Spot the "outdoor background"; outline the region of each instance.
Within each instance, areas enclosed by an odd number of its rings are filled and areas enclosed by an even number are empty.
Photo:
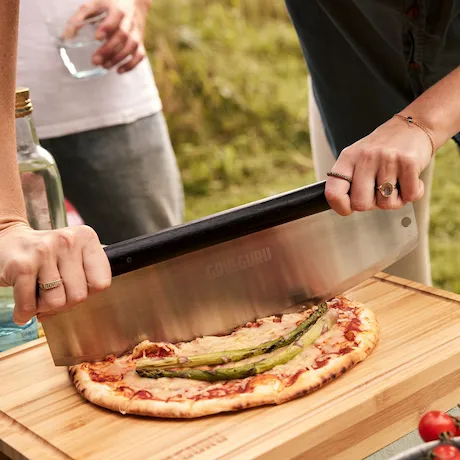
[[[283,0],[154,0],[145,41],[162,98],[170,132],[181,170],[186,194],[186,219],[190,220],[310,183],[315,181],[311,158],[308,128],[307,93],[307,72],[295,32],[289,21]],[[438,153],[431,209],[431,246],[433,278],[437,286],[460,293],[460,155],[451,142]]]

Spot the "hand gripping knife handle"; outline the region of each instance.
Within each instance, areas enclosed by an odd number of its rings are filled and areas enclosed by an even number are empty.
[[[121,354],[144,340],[175,342],[191,340],[198,336],[228,333],[235,327],[254,319],[282,312],[296,304],[316,303],[345,291],[385,268],[412,250],[417,245],[417,228],[412,204],[393,211],[372,210],[343,217],[331,210],[325,198],[325,181],[314,184],[156,233],[113,244],[105,248],[115,277],[110,288],[89,298],[72,311],[58,313],[43,324],[53,358],[57,366],[102,359],[109,354]]]
[[[136,238],[107,246],[105,250],[111,264],[113,277],[119,275],[195,251],[277,226],[295,220],[330,209],[324,194],[325,188],[325,180],[299,189],[254,202],[189,223],[168,229],[155,234]]]

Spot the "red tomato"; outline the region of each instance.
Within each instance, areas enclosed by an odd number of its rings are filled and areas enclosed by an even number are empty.
[[[439,460],[460,460],[460,450],[454,446],[450,445],[441,445],[432,449],[432,458]]]
[[[445,413],[440,411],[430,411],[422,417],[419,423],[418,430],[421,437],[425,442],[431,441],[439,439],[439,436],[443,433],[451,437],[455,434],[457,429],[455,422],[452,417]]]
[[[456,417],[456,423],[457,427],[456,434],[455,436],[460,437],[460,417]]]

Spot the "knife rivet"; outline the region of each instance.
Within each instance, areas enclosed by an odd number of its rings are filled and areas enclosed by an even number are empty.
[[[404,217],[401,221],[401,223],[403,227],[407,227],[411,225],[412,221],[410,217]]]
[[[127,257],[126,261],[128,262],[126,263],[131,263],[132,262],[132,258],[131,257]]]

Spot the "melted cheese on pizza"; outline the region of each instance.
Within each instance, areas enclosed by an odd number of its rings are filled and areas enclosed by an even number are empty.
[[[321,335],[314,345],[307,347],[288,363],[277,366],[263,374],[248,378],[227,381],[209,382],[177,378],[165,378],[153,379],[140,377],[135,371],[135,361],[141,357],[188,356],[211,352],[253,347],[282,336],[293,330],[311,314],[312,310],[275,317],[265,318],[254,323],[249,323],[231,334],[223,337],[203,337],[187,343],[170,344],[145,341],[138,345],[132,353],[117,359],[113,358],[101,363],[84,364],[92,380],[108,386],[115,391],[123,393],[127,398],[153,399],[167,401],[188,399],[193,400],[221,397],[252,391],[266,391],[266,385],[276,391],[295,382],[292,378],[303,372],[313,372],[327,364],[330,359],[351,352],[356,345],[354,338],[361,322],[350,308],[341,308],[341,302],[332,302],[329,306],[338,312],[338,321],[332,328]],[[257,361],[282,352],[280,348],[268,355],[256,356],[234,363],[228,363],[215,367],[234,367]]]

